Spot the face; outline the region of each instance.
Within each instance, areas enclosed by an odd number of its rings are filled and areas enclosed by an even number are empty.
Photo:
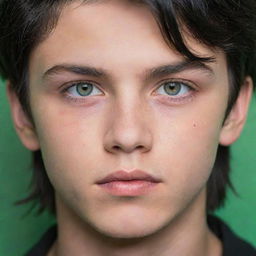
[[[164,227],[168,226],[174,219],[188,211],[196,202],[204,208],[205,200],[205,187],[215,160],[218,144],[230,135],[223,125],[229,91],[227,70],[225,56],[221,51],[214,51],[200,44],[186,34],[186,41],[192,51],[203,56],[214,56],[217,61],[204,65],[187,63],[181,55],[167,46],[151,13],[142,5],[130,4],[123,1],[106,1],[101,3],[81,4],[72,3],[64,9],[57,25],[48,38],[38,45],[31,55],[29,68],[30,98],[32,113],[35,125],[33,143],[22,135],[24,144],[31,149],[41,148],[47,172],[56,192],[58,200],[83,221],[102,233],[117,237],[137,237],[151,234]],[[129,172],[136,169],[142,170],[159,181],[149,188],[142,182],[125,184],[116,182],[110,189],[96,183],[108,175],[118,170]]]

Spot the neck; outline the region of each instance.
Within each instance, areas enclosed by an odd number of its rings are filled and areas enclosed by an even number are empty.
[[[203,192],[192,202],[190,206],[163,228],[155,233],[145,237],[133,239],[112,238],[101,233],[87,223],[83,221],[68,208],[58,197],[56,198],[57,206],[58,234],[58,239],[47,256],[85,255],[102,256],[102,255],[117,256],[126,256],[130,255],[137,256],[157,255],[164,256],[185,256],[189,255],[206,256],[221,256],[221,243],[215,235],[208,229],[206,218],[205,207],[202,203],[205,199],[205,191],[201,191]]]

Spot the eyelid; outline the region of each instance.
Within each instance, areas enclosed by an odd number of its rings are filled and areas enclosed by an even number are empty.
[[[198,89],[198,87],[193,82],[179,78],[170,78],[172,79],[167,79],[161,80],[161,81],[157,83],[157,87],[154,91],[154,93],[155,95],[155,91],[159,90],[159,88],[160,88],[169,82],[172,83],[181,83],[188,87],[189,87],[190,90],[197,91]],[[177,98],[177,96],[173,96],[169,95],[168,97],[173,97]]]
[[[192,88],[190,89],[195,89],[196,91],[197,87],[196,84],[189,80],[184,79],[180,78],[168,78],[170,79],[165,79],[160,81],[157,86],[159,87],[169,82],[173,82],[173,83],[177,82],[178,83],[182,83],[187,86],[190,87]]]
[[[87,83],[92,85],[97,88],[97,90],[101,91],[103,93],[102,89],[100,88],[99,88],[98,84],[92,81],[88,80],[84,81],[85,80],[80,80],[76,81],[68,82],[60,86],[60,88],[63,88],[60,90],[64,93],[66,92],[71,88],[75,86],[80,83]]]

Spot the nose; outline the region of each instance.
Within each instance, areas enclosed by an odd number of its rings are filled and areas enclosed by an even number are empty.
[[[143,107],[142,109],[141,106],[136,107],[135,105],[127,104],[127,106],[116,106],[114,113],[112,113],[110,120],[109,119],[110,124],[104,138],[104,147],[106,151],[116,154],[121,153],[131,153],[136,151],[139,152],[144,153],[148,151],[152,148],[152,141],[153,139],[150,127],[149,121],[147,121],[147,111],[143,111]]]

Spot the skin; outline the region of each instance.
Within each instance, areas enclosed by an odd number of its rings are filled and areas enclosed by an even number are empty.
[[[167,46],[151,13],[144,6],[122,1],[103,1],[80,5],[76,3],[67,6],[63,11],[56,27],[49,36],[33,50],[29,65],[30,100],[35,127],[24,113],[16,96],[9,87],[9,95],[15,126],[24,145],[31,150],[41,149],[47,172],[56,192],[56,197],[58,228],[58,238],[48,255],[109,255],[113,256],[136,255],[180,255],[221,255],[221,242],[210,231],[206,222],[206,184],[215,160],[218,144],[229,145],[237,139],[243,127],[251,94],[252,83],[250,78],[246,77],[237,101],[223,126],[229,91],[227,67],[225,55],[217,49],[213,50],[201,45],[184,32],[187,43],[192,51],[203,56],[215,56],[216,62],[206,64],[208,68],[188,68],[178,73],[161,75],[154,77],[145,76],[148,70],[166,65],[174,65],[185,60],[180,54]],[[149,194],[132,197],[113,196],[103,190],[94,182],[119,169],[127,170],[140,169],[162,180]],[[105,74],[100,77],[78,74],[62,70],[45,73],[54,66],[64,65],[88,66],[104,70]],[[90,96],[78,96],[74,86],[77,81],[90,82],[98,88]],[[163,88],[164,81],[175,81],[175,85],[182,83],[182,91],[172,97]]]

